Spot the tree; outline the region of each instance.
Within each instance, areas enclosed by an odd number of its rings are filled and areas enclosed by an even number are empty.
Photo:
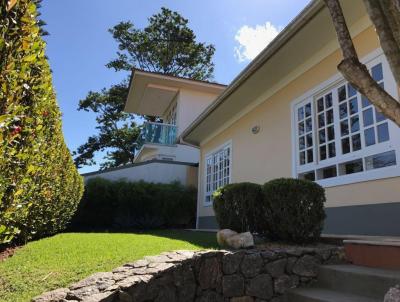
[[[77,171],[63,137],[61,121],[61,113],[57,104],[49,65],[45,53],[45,43],[42,38],[38,17],[35,0],[0,1],[0,199],[0,245],[12,241],[24,242],[31,239],[51,235],[64,229],[74,214],[83,192],[83,180]]]
[[[374,80],[369,73],[367,67],[360,62],[348,29],[339,0],[324,0],[330,12],[343,55],[343,59],[338,66],[338,69],[349,83],[350,83],[386,116],[400,126],[400,103],[389,94],[379,85]],[[383,50],[398,86],[400,86],[400,0],[363,0],[369,16],[376,29]]]
[[[197,42],[194,32],[188,27],[188,21],[179,14],[163,7],[160,13],[154,15],[148,19],[149,24],[143,29],[138,29],[130,22],[121,22],[109,30],[118,44],[117,57],[105,66],[118,72],[124,72],[136,69],[199,80],[207,80],[212,78],[214,67],[212,60],[215,50],[215,46]],[[135,154],[135,143],[140,130],[135,121],[135,115],[122,112],[128,93],[128,79],[121,83],[99,92],[90,92],[85,99],[80,101],[78,109],[96,113],[99,133],[89,137],[86,143],[82,145],[73,153],[75,162],[78,167],[95,164],[94,156],[96,152],[110,150],[105,158],[105,162],[101,164],[101,169],[123,165],[133,162]],[[145,120],[156,121],[155,117],[144,116]]]

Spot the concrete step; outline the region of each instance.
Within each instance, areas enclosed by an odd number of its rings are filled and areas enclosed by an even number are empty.
[[[287,302],[382,302],[383,298],[379,299],[375,299],[361,296],[332,290],[321,288],[314,287],[316,288],[300,288],[289,292],[285,297],[284,301]]]
[[[318,287],[353,294],[382,300],[389,288],[395,286],[396,284],[400,284],[400,271],[365,267],[352,265],[330,265],[326,266],[321,266],[319,271],[317,285]]]

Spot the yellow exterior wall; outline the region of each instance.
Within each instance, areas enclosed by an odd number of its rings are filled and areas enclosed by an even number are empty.
[[[242,117],[216,136],[209,140],[201,146],[201,159],[199,167],[199,193],[198,216],[214,216],[212,208],[203,206],[204,196],[204,155],[230,140],[232,144],[232,182],[250,181],[262,184],[269,180],[280,177],[292,177],[292,152],[291,103],[300,96],[338,73],[336,66],[341,60],[341,52],[337,50],[287,85],[254,109]],[[326,188],[327,207],[393,202],[400,202],[400,178],[391,178]],[[354,38],[354,42],[360,57],[365,56],[380,47],[374,28],[369,27]],[[260,132],[256,135],[251,134],[251,128],[257,125],[260,126]]]

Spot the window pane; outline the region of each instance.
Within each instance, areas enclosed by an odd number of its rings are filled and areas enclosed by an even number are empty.
[[[336,166],[332,166],[318,170],[319,179],[325,179],[335,177],[337,176],[337,173]]]
[[[354,114],[358,112],[358,105],[357,98],[354,98],[349,101],[349,108],[350,114]]]
[[[340,123],[341,131],[341,136],[344,136],[349,134],[348,120],[347,119],[345,120]]]
[[[344,138],[346,139],[342,139],[342,153],[345,154],[349,153],[350,151],[350,143],[349,138]]]
[[[320,160],[325,160],[327,158],[326,154],[327,156],[326,151],[326,146],[324,146],[326,145],[322,146],[319,148],[320,154]]]
[[[304,165],[305,163],[305,152],[303,151],[304,152],[300,152],[300,159],[299,157],[300,161],[300,165]]]
[[[362,159],[358,159],[353,161],[347,162],[340,164],[339,168],[340,172],[340,175],[344,175],[356,173],[364,171],[363,170],[363,163]]]
[[[303,107],[302,107],[298,109],[298,120],[300,121],[304,119],[304,111]]]
[[[364,96],[362,96],[362,104],[363,108],[370,106],[371,104],[368,99]]]
[[[336,154],[335,143],[333,142],[328,145],[328,149],[329,157],[331,158],[336,156]]]
[[[334,118],[333,113],[333,109],[332,109],[328,111],[327,110],[326,117],[327,124],[329,124],[333,123]]]
[[[320,113],[322,114],[318,115],[318,122],[319,128],[324,127],[325,123],[325,117],[324,113]]]
[[[367,129],[364,131],[365,141],[366,146],[374,145],[375,143],[375,132],[373,127],[368,129]]]
[[[340,115],[340,119],[344,119],[343,118],[347,117],[347,104],[345,103],[341,104],[340,103],[339,109]]]
[[[371,156],[365,158],[366,162],[366,169],[368,170],[381,168],[396,165],[396,156],[395,151],[389,151],[387,152],[386,152]]]
[[[338,88],[338,94],[339,102],[341,102],[346,99],[346,90],[345,86],[342,86]]]
[[[312,119],[310,118],[306,120],[306,132],[308,132],[312,131]]]
[[[376,122],[380,122],[381,121],[386,120],[386,118],[383,114],[379,112],[375,109],[376,121]]]
[[[312,133],[309,134],[308,133],[306,137],[307,147],[311,147],[313,144],[313,140]]]
[[[298,128],[299,134],[300,135],[304,134],[304,122],[302,122],[300,123],[299,124]]]
[[[311,115],[311,103],[309,103],[305,105],[305,116],[308,117]]]
[[[304,137],[300,137],[299,140],[299,149],[301,150],[305,149],[305,137],[303,136]]]
[[[332,100],[332,94],[330,93],[326,95],[325,98],[325,104],[326,108],[328,108],[332,107],[333,103]]]
[[[384,123],[380,125],[379,124],[377,128],[378,140],[379,143],[384,142],[389,140],[389,136],[388,123]]]
[[[317,104],[318,112],[320,112],[324,110],[324,105],[323,98],[319,98],[321,99],[318,99]]]
[[[361,148],[361,138],[360,134],[357,134],[352,136],[352,142],[353,152],[356,151],[360,150]]]
[[[313,151],[314,150],[310,149],[308,150],[307,151],[307,163],[309,163],[313,162]]]
[[[327,128],[328,137],[328,141],[333,140],[334,140],[335,137],[334,132],[334,128],[335,127],[331,126]]]
[[[323,129],[319,131],[319,143],[322,144],[326,142],[325,129]]]
[[[351,84],[346,85],[348,86],[348,96],[351,97],[355,95],[356,95],[357,92]]]
[[[379,65],[374,66],[371,71],[373,79],[376,81],[379,81],[383,79],[383,75],[382,64],[377,64]]]
[[[311,172],[306,172],[299,175],[299,178],[302,179],[313,181],[315,181],[315,172],[313,171],[309,171]]]
[[[359,126],[359,119],[358,115],[353,117],[352,117],[350,121],[351,123],[351,132],[353,133],[359,131],[360,127]]]
[[[364,127],[366,127],[373,124],[374,120],[373,122],[373,113],[372,108],[370,108],[364,111],[363,112],[363,117]]]

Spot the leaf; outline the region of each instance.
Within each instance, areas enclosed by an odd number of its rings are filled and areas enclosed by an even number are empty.
[[[24,58],[25,63],[26,62],[32,62],[36,60],[37,59],[37,55],[36,54],[32,54],[27,56]]]
[[[8,0],[8,2],[7,9],[5,10],[9,11],[16,5],[17,1],[18,0]]]

